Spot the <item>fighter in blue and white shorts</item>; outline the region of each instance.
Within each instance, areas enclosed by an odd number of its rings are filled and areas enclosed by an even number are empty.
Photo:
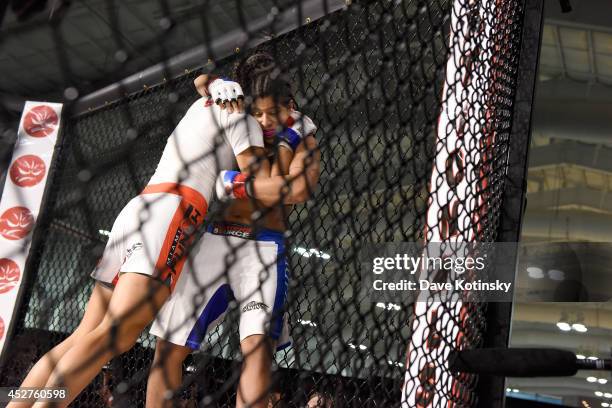
[[[226,222],[214,222],[209,225],[200,242],[193,250],[176,285],[175,290],[159,312],[150,331],[154,335],[174,344],[188,347],[194,350],[198,349],[208,333],[222,320],[231,300],[235,299],[240,308],[240,341],[251,335],[267,335],[277,342],[277,351],[291,344],[283,311],[287,295],[288,273],[282,232],[265,229],[255,230],[250,226]]]

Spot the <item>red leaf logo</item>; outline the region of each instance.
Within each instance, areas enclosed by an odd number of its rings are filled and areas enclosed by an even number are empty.
[[[0,261],[0,294],[5,293],[16,287],[19,281],[21,274],[19,267],[15,261],[3,257]]]
[[[10,176],[12,181],[17,185],[21,187],[30,187],[39,183],[44,177],[46,173],[46,167],[44,161],[39,157],[35,155],[24,155],[15,160],[10,169]]]
[[[18,240],[27,236],[34,226],[34,218],[31,212],[25,207],[14,207],[5,211],[0,217],[0,235],[9,240]]]
[[[27,134],[33,137],[45,137],[54,131],[58,125],[59,119],[55,111],[48,106],[44,105],[40,105],[34,107],[26,113],[23,124],[24,129]]]

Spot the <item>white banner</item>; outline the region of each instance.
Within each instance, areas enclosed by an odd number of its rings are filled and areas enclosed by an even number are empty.
[[[17,138],[0,203],[0,355],[4,351],[6,335],[10,328],[16,302],[23,278],[24,270],[31,243],[32,233],[37,220],[52,158],[60,127],[62,104],[27,101],[19,125]]]

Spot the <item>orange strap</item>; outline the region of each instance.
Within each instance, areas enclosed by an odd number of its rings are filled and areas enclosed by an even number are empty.
[[[202,214],[206,214],[207,210],[207,202],[202,194],[193,188],[176,183],[158,183],[160,184],[147,185],[144,189],[141,194],[167,193],[181,196],[186,201],[195,206]]]

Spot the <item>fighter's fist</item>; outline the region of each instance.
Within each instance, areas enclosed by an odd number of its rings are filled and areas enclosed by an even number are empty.
[[[221,78],[208,75],[201,75],[194,80],[194,83],[196,89],[200,95],[212,99],[222,110],[227,108],[229,113],[233,113],[235,111],[240,112],[244,112],[244,94],[240,84],[225,78]]]
[[[221,171],[217,177],[216,184],[216,192],[218,199],[225,201],[233,199],[246,199],[250,197],[247,191],[249,180],[243,173],[236,171]]]
[[[313,121],[308,116],[304,115],[297,111],[293,111],[290,116],[282,131],[278,134],[279,138],[279,145],[284,146],[294,151],[301,142],[303,138],[316,132],[317,128]]]

